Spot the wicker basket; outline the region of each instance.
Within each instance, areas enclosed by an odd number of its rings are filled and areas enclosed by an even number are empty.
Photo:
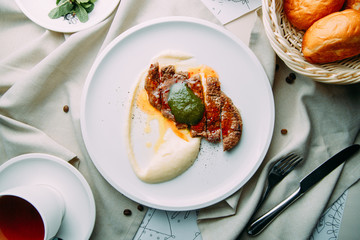
[[[277,54],[285,63],[292,70],[309,77],[316,81],[325,83],[346,85],[360,82],[360,55],[340,61],[324,64],[312,64],[306,61],[301,52],[302,40],[304,31],[299,31],[290,24],[283,11],[283,0],[262,0],[263,21],[266,33],[273,48]]]

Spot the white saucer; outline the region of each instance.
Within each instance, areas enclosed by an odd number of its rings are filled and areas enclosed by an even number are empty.
[[[62,224],[56,237],[66,240],[71,239],[75,239],[82,240],[89,239],[94,227],[95,219],[95,203],[93,195],[89,186],[84,177],[79,173],[77,169],[64,160],[51,155],[34,153],[18,156],[6,162],[0,166],[0,192],[13,187],[20,186],[38,184],[47,184],[52,186],[62,193],[66,207],[65,213]]]

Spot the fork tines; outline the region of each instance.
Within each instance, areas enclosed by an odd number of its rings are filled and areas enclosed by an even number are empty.
[[[282,174],[287,173],[294,169],[297,164],[303,160],[303,158],[299,156],[294,153],[290,153],[287,155],[281,160],[277,163],[275,164],[274,168],[275,168]]]

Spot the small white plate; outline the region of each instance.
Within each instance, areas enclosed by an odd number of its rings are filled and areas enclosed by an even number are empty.
[[[274,103],[271,86],[263,68],[251,50],[235,37],[223,28],[214,24],[198,19],[183,17],[170,17],[149,21],[134,27],[117,37],[96,60],[88,76],[84,89],[81,107],[81,125],[83,137],[88,151],[92,160],[102,175],[120,192],[135,201],[151,207],[166,210],[186,210],[202,208],[220,201],[231,195],[245,184],[255,172],[263,160],[270,144],[274,125]],[[244,126],[242,138],[238,146],[230,152],[223,152],[221,143],[215,147],[203,140],[201,144],[201,150],[195,163],[183,174],[170,181],[158,184],[147,184],[138,179],[134,173],[130,164],[127,153],[126,129],[128,101],[131,97],[133,86],[141,73],[148,67],[152,58],[164,50],[175,50],[188,53],[194,56],[199,64],[204,64],[210,66],[219,74],[222,90],[231,98],[242,114]]]
[[[94,227],[95,219],[95,204],[92,192],[84,177],[71,165],[64,160],[51,155],[36,153],[19,155],[6,162],[0,166],[0,192],[13,187],[37,184],[47,184],[52,186],[62,193],[65,203],[66,209],[62,224],[56,237],[66,240],[69,239],[77,239],[82,240],[89,239]]]
[[[94,9],[89,15],[89,20],[84,23],[80,22],[77,17],[72,17],[68,16],[67,18],[61,17],[57,19],[52,19],[47,15],[52,9],[56,7],[56,0],[15,0],[17,4],[24,14],[31,20],[37,24],[47,29],[58,32],[69,33],[75,32],[86,29],[97,24],[107,18],[119,4],[120,0],[96,0]]]

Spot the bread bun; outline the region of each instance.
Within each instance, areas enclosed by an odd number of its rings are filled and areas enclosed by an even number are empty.
[[[312,63],[326,63],[344,59],[350,57],[360,54],[360,12],[352,9],[348,9],[343,11],[330,14],[314,23],[304,34],[302,45],[302,51],[305,58]]]
[[[283,6],[285,14],[290,23],[298,29],[301,30],[306,30],[316,21],[331,13],[339,11],[342,7],[345,1],[346,0],[315,0],[317,1],[311,0],[284,0],[284,4]]]
[[[345,5],[344,5],[346,9],[349,9],[360,10],[360,0],[346,0],[345,3]]]

